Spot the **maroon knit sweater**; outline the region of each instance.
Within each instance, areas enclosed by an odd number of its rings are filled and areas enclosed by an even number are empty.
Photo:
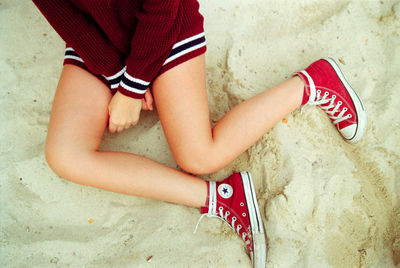
[[[205,50],[205,44],[204,35],[199,36],[203,31],[203,17],[198,13],[199,3],[195,0],[76,0],[32,0],[63,40],[74,49],[91,72],[105,77],[113,87],[123,94],[135,98],[142,98],[152,80],[159,74],[161,69],[167,65],[179,64],[179,61],[171,62],[182,52],[183,46],[187,46],[189,42],[197,48],[202,47],[202,54]],[[179,54],[172,58],[171,54]],[[184,38],[188,41],[180,41]]]

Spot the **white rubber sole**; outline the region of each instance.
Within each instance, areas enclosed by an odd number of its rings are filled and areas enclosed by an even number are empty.
[[[266,263],[267,251],[266,237],[265,235],[264,228],[261,216],[259,209],[255,191],[252,176],[250,172],[246,171],[240,172],[247,204],[253,241],[253,252],[251,255],[252,262],[254,268],[265,268]]]
[[[364,135],[366,131],[367,123],[367,116],[364,105],[359,97],[355,91],[348,82],[345,77],[337,63],[331,58],[324,58],[324,60],[328,62],[332,67],[335,71],[344,86],[348,92],[352,100],[356,110],[357,116],[358,121],[357,128],[353,137],[349,138],[344,138],[347,142],[355,143],[359,141]]]

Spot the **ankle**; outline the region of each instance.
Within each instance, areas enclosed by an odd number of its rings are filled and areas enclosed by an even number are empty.
[[[307,82],[307,78],[300,72],[297,73],[296,72],[294,77],[301,81],[301,87],[302,95],[301,106],[302,106],[308,103],[310,96],[310,92],[308,88]]]
[[[207,206],[209,199],[208,201],[209,185],[209,181],[203,181],[203,179],[200,183],[199,190],[199,195],[198,195],[195,207],[200,209],[200,211],[203,207]]]

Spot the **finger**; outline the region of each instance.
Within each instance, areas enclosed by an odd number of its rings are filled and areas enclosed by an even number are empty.
[[[119,133],[123,131],[124,130],[124,126],[118,126],[117,129],[117,133]]]
[[[139,118],[138,118],[134,120],[130,123],[131,126],[135,126],[139,121]]]
[[[110,121],[109,124],[109,132],[111,133],[115,133],[117,129],[117,127],[114,123]]]
[[[145,99],[142,99],[142,110],[149,110],[149,107],[148,107],[146,102]]]
[[[147,104],[148,110],[152,110],[151,111],[153,110],[153,106],[152,101],[149,101]]]
[[[138,121],[137,119],[137,121],[133,121],[131,124],[131,126],[133,126],[137,125]]]
[[[128,129],[128,127],[129,129],[131,125],[132,124],[128,123],[124,125],[124,130]]]
[[[148,109],[153,110],[153,98],[151,92],[150,94],[150,90],[147,90],[145,94],[145,99]]]

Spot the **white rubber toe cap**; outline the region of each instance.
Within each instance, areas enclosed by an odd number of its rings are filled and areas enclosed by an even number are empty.
[[[355,134],[357,130],[357,124],[353,124],[353,125],[348,126],[339,130],[342,135],[345,139],[350,141],[355,135]]]

